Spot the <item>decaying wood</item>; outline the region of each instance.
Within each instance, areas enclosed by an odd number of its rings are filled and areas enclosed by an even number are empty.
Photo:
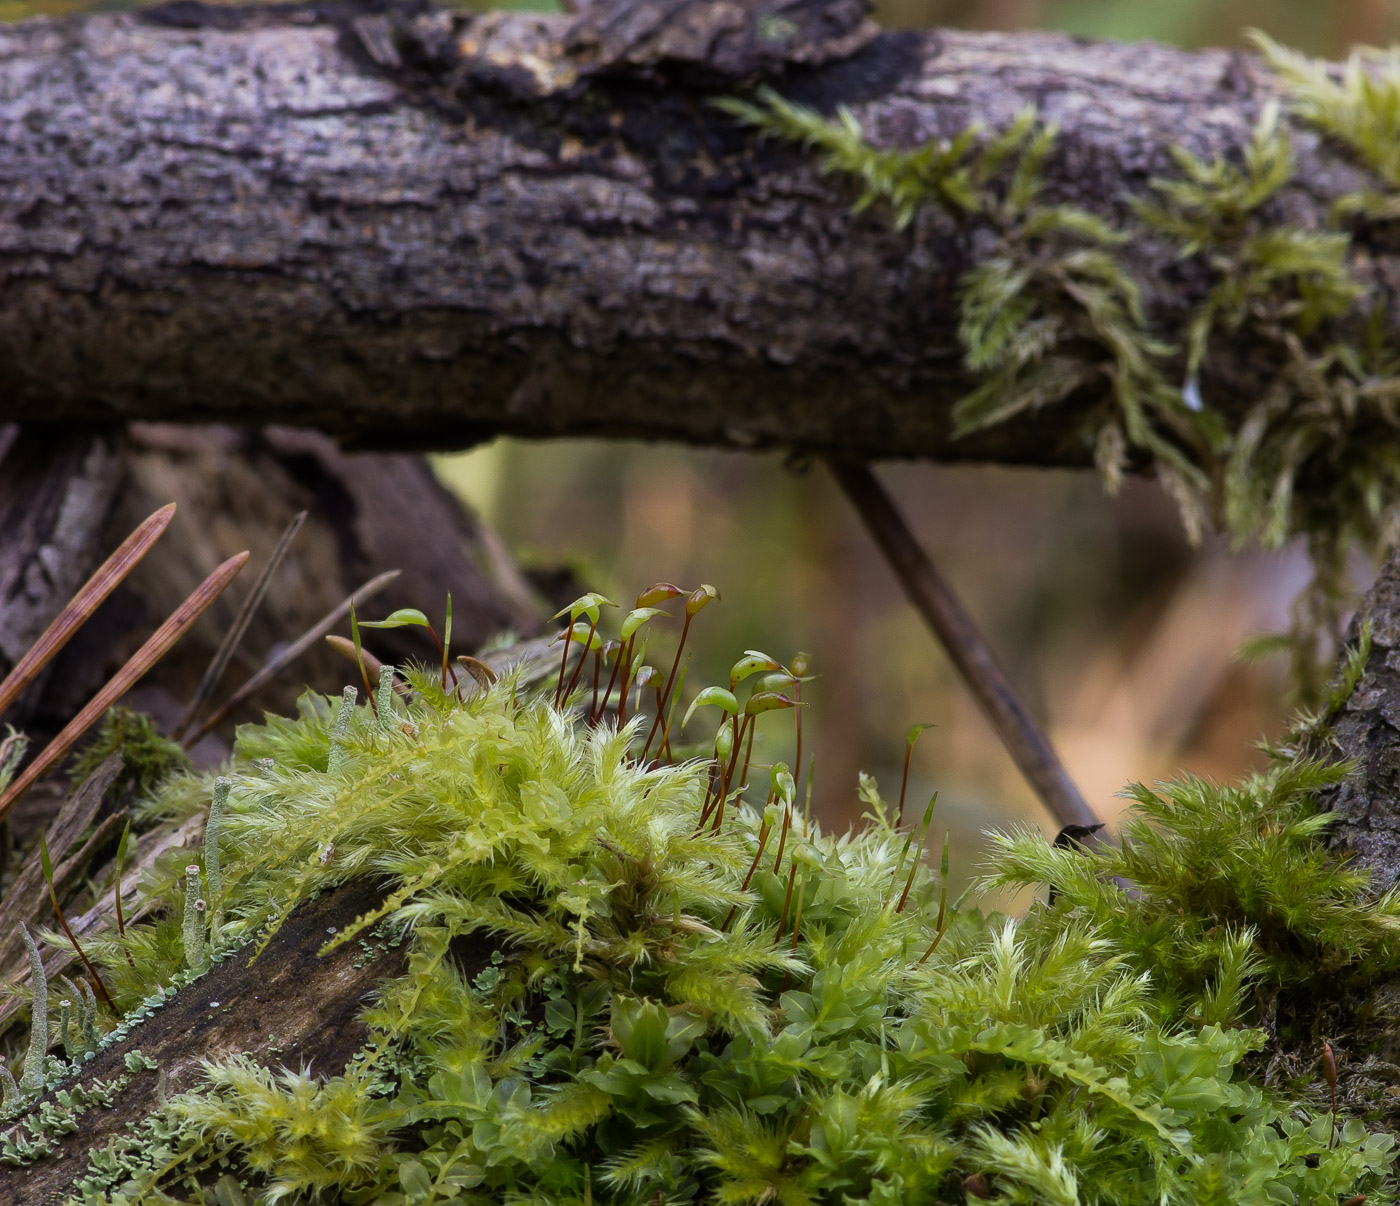
[[[202,7],[186,1],[128,14],[33,20],[0,29],[0,392],[10,416],[38,420],[115,418],[301,424],[374,445],[464,445],[498,433],[641,437],[740,447],[783,445],[858,458],[904,456],[1082,465],[1091,459],[1075,416],[1100,399],[1089,386],[1075,402],[963,441],[950,438],[949,407],[970,388],[957,342],[957,283],[978,250],[941,216],[896,233],[885,215],[852,216],[850,183],[820,176],[813,156],[797,148],[759,143],[710,103],[763,82],[827,112],[844,103],[879,144],[905,147],[957,133],[975,119],[997,129],[1028,104],[1062,131],[1046,169],[1046,200],[1078,204],[1120,225],[1153,176],[1175,172],[1170,148],[1237,156],[1277,83],[1254,56],[1096,43],[1059,35],[875,31],[857,0],[637,0],[589,6],[581,16],[446,12],[415,6]],[[1365,183],[1341,148],[1295,130],[1296,180],[1278,200],[1279,218],[1320,227],[1334,198]],[[1154,320],[1175,329],[1206,288],[1165,240],[1137,239],[1121,250]],[[1244,339],[1212,350],[1213,395],[1248,406],[1274,362]],[[1388,290],[1400,277],[1394,242],[1358,231],[1357,274]]]
[[[128,924],[149,917],[156,908],[155,898],[140,896],[138,890],[144,876],[154,868],[160,856],[171,850],[193,849],[202,841],[206,816],[198,814],[176,824],[163,825],[133,841],[134,853],[128,857],[121,881],[125,920]],[[70,927],[81,942],[88,935],[111,930],[115,914],[115,888],[108,888],[90,907],[75,916],[68,917]],[[61,945],[41,947],[41,955],[46,974],[51,984],[79,962],[71,947],[65,942]],[[0,972],[0,980],[19,986],[27,985],[30,975],[27,959],[22,959]],[[8,1026],[25,1005],[18,996],[10,994],[0,1000],[0,1032]],[[101,869],[98,879],[111,875],[109,866]]]
[[[73,875],[85,850],[77,851],[74,859],[67,859],[69,851],[93,822],[107,792],[121,771],[122,761],[119,755],[113,755],[104,761],[68,799],[46,831],[48,847],[55,864],[55,889],[63,899],[73,884]],[[22,924],[33,930],[56,925],[42,872],[40,852],[36,847],[17,876],[0,897],[0,972],[16,971],[26,958],[19,931]],[[88,859],[95,853],[95,848],[85,854]]]
[[[51,428],[0,428],[0,618],[0,664],[6,673],[24,656],[75,592],[112,549],[104,546],[108,518],[125,477],[124,442],[117,431],[91,427],[61,434]],[[52,671],[40,671],[39,682],[5,719],[20,726]]]
[[[0,671],[10,667],[97,564],[149,511],[173,499],[179,507],[176,519],[139,569],[125,580],[24,695],[11,715],[39,742],[62,726],[146,637],[165,614],[231,549],[248,544],[264,559],[291,514],[307,508],[312,514],[238,650],[224,686],[225,693],[263,663],[274,646],[327,611],[365,577],[392,566],[403,572],[375,601],[376,615],[404,605],[439,610],[449,590],[454,599],[454,643],[470,649],[503,629],[537,631],[539,615],[518,574],[481,539],[481,528],[439,484],[419,456],[343,454],[327,437],[297,432],[174,431],[147,426],[126,433],[96,427],[59,436],[31,428],[0,428],[0,513],[6,538],[0,542]],[[45,827],[56,866],[56,884],[78,939],[111,923],[114,901],[110,887],[84,911],[69,893],[97,859],[110,856],[121,820],[98,810],[116,766],[108,763],[84,788],[65,798],[60,789],[28,797],[12,828],[17,845],[25,848],[35,828]],[[169,730],[242,601],[235,587],[126,699],[151,713]],[[16,927],[54,924],[36,850],[29,851],[18,875],[0,890],[0,978],[23,982],[28,974]],[[292,681],[336,691],[349,677],[343,663],[323,652],[298,663],[232,718],[256,716],[260,705],[288,711]],[[163,851],[199,843],[202,816],[140,836],[122,884],[130,919],[140,878]],[[387,632],[374,645],[399,664],[434,653]],[[45,966],[53,977],[72,966],[72,952],[64,946],[44,949]],[[1,1029],[20,1002],[9,996],[0,1005]],[[217,758],[227,747],[218,743],[204,755]]]
[[[307,1067],[320,1076],[337,1075],[369,1035],[358,1015],[377,980],[403,973],[404,948],[375,943],[367,955],[356,943],[345,944],[321,959],[316,954],[331,927],[341,928],[377,904],[382,895],[367,881],[358,881],[298,907],[254,963],[254,945],[246,948],[173,997],[131,1035],[107,1048],[84,1067],[82,1082],[130,1077],[110,1109],[93,1108],[81,1116],[77,1130],[63,1138],[58,1153],[30,1165],[0,1172],[0,1206],[41,1206],[61,1202],[86,1167],[90,1151],[121,1135],[128,1120],[141,1118],[155,1108],[159,1092],[173,1093],[192,1088],[201,1078],[200,1061],[249,1051],[271,1066]],[[159,1069],[129,1073],[124,1056],[137,1049]]]

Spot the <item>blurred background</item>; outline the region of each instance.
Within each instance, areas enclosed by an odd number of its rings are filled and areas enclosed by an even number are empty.
[[[627,606],[638,591],[657,580],[717,585],[723,598],[696,621],[690,684],[724,682],[729,664],[747,648],[761,649],[786,662],[799,649],[812,654],[806,748],[818,752],[812,806],[824,823],[840,827],[859,817],[857,774],[874,773],[888,798],[897,796],[906,729],[915,722],[933,723],[916,748],[909,798],[918,805],[940,791],[934,830],[951,829],[954,871],[961,879],[976,870],[984,829],[1024,823],[1055,832],[822,468],[798,473],[773,456],[625,444],[501,442],[437,461],[443,478],[495,525],[508,549],[527,567],[568,567],[577,581]],[[1246,635],[1282,628],[1309,571],[1301,550],[1233,555],[1216,540],[1188,548],[1172,503],[1151,483],[1131,481],[1117,499],[1108,499],[1093,475],[891,464],[882,474],[939,567],[950,578],[1051,735],[1090,803],[1105,816],[1117,814],[1116,792],[1129,780],[1153,781],[1186,770],[1228,780],[1262,764],[1253,743],[1285,722],[1287,681],[1280,663],[1240,664],[1233,654]],[[1055,29],[1096,38],[1161,40],[1186,46],[1243,45],[1242,31],[1254,26],[1306,52],[1338,58],[1355,42],[1386,43],[1400,30],[1400,0],[878,0],[878,17],[891,26],[953,25],[981,29]],[[0,19],[123,6],[107,0],[0,0]],[[758,758],[790,757],[791,717],[767,716]],[[668,658],[675,630],[653,641],[658,660]],[[713,730],[714,713],[693,725],[696,739]]]

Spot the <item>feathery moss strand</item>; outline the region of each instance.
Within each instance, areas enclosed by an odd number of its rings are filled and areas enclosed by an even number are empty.
[[[1086,413],[1083,435],[1111,491],[1131,463],[1150,465],[1175,499],[1193,540],[1212,521],[1235,540],[1275,548],[1302,535],[1314,562],[1314,580],[1295,608],[1291,631],[1269,648],[1289,652],[1300,699],[1315,704],[1348,601],[1346,553],[1354,544],[1374,553],[1392,544],[1400,527],[1400,352],[1388,327],[1388,298],[1353,239],[1353,226],[1400,217],[1400,50],[1354,52],[1341,75],[1258,34],[1256,40],[1284,84],[1286,108],[1266,103],[1240,158],[1206,162],[1178,147],[1172,175],[1157,179],[1114,220],[1042,199],[1042,170],[1056,151],[1056,130],[1025,111],[999,132],[974,123],[951,139],[900,149],[873,146],[849,109],[828,118],[760,88],[754,100],[725,100],[719,106],[765,136],[800,144],[819,156],[820,170],[848,176],[858,185],[854,208],[886,207],[894,225],[921,237],[915,217],[926,209],[938,215],[940,236],[961,240],[969,267],[961,278],[959,335],[972,388],[953,409],[954,433],[965,435],[1096,393],[1107,401]],[[1350,149],[1375,186],[1338,199],[1326,229],[1306,229],[1285,222],[1285,193],[1297,187],[1290,121],[1326,133]],[[1167,239],[1206,285],[1198,304],[1184,317],[1149,314],[1119,245],[1144,239]],[[1224,339],[1259,347],[1263,378],[1241,406],[1237,383],[1217,373],[1211,352]]]

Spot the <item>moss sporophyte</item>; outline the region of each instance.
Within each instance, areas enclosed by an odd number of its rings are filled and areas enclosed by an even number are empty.
[[[1343,564],[1351,545],[1375,551],[1394,542],[1400,485],[1400,356],[1387,315],[1387,297],[1355,237],[1365,226],[1400,215],[1400,51],[1356,50],[1341,75],[1255,34],[1277,76],[1283,101],[1263,104],[1249,141],[1236,156],[1205,161],[1178,147],[1170,168],[1139,196],[1119,197],[1100,214],[1042,199],[1044,168],[1057,151],[1058,130],[1027,109],[1004,131],[971,125],[954,138],[909,148],[876,147],[848,109],[827,117],[764,89],[753,99],[726,99],[721,107],[765,136],[798,144],[819,156],[822,170],[853,179],[858,209],[883,208],[901,229],[929,208],[966,244],[968,268],[960,281],[960,343],[973,386],[953,410],[955,434],[967,434],[1098,392],[1105,402],[1086,413],[1084,433],[1110,489],[1116,489],[1129,462],[1151,465],[1178,502],[1193,537],[1212,519],[1239,545],[1252,540],[1274,549],[1298,535],[1307,541],[1315,566],[1314,586],[1300,601],[1291,635],[1273,644],[1291,650],[1306,699],[1314,700],[1326,681],[1316,654],[1318,632],[1336,634],[1348,595]],[[1284,193],[1298,187],[1290,124],[1331,138],[1370,179],[1367,190],[1337,197],[1323,229],[1306,228],[1285,221]],[[1142,299],[1150,292],[1120,248],[1163,239],[1204,283],[1193,309],[1181,317],[1146,313]],[[1269,373],[1243,408],[1236,387],[1212,370],[1212,352],[1226,340],[1260,345]]]
[[[769,705],[810,668],[750,650],[723,685],[696,695],[722,712],[718,733],[685,759],[681,726],[637,712],[636,687],[602,693],[572,659],[604,656],[596,638],[559,641],[564,691],[553,668],[533,687],[524,668],[443,688],[441,665],[395,673],[376,713],[353,697],[303,696],[296,717],[241,728],[231,762],[215,777],[176,771],[144,805],[137,826],[212,810],[203,858],[172,850],[129,903],[134,920],[88,941],[120,1016],[66,989],[56,1011],[75,1055],[140,1029],[155,1004],[237,946],[265,942],[301,901],[367,875],[386,883],[385,903],[326,938],[326,946],[402,940],[406,970],[381,983],[364,1013],[370,1039],[338,1076],[276,1067],[276,1052],[224,1056],[89,1158],[70,1200],[84,1203],[259,1202],[939,1203],[974,1195],[1008,1203],[1243,1203],[1392,1201],[1392,1137],[1352,1116],[1372,1103],[1340,1099],[1335,1117],[1321,1076],[1287,1090],[1258,1080],[1265,1045],[1360,1007],[1370,983],[1400,970],[1400,898],[1374,897],[1322,847],[1311,794],[1340,772],[1296,757],[1235,788],[1188,780],[1135,795],[1119,846],[1056,849],[1031,832],[1001,837],[984,887],[1054,883],[1057,898],[1018,921],[949,901],[947,851],[937,872],[918,857],[937,805],[902,823],[872,778],[862,778],[863,825],[834,835],[806,815],[786,765],[754,773],[746,736],[757,723],[785,732],[801,709]],[[0,1160],[23,1164],[53,1150],[83,1111],[117,1091],[46,1055],[54,996],[35,971],[33,1040],[19,1080],[5,1078],[7,1125]],[[457,954],[467,935],[490,941],[490,961],[468,968]],[[34,1102],[57,1085],[68,1105]]]

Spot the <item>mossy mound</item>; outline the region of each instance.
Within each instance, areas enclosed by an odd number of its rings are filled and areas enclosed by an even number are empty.
[[[702,827],[708,765],[639,766],[637,728],[588,721],[504,680],[462,703],[432,675],[412,674],[409,700],[381,694],[379,711],[307,695],[298,718],[242,728],[211,843],[219,866],[193,950],[183,936],[186,850],[145,885],[166,911],[96,950],[121,1009],[208,957],[268,937],[301,899],[357,877],[379,876],[394,886],[385,906],[329,940],[352,943],[374,928],[405,937],[408,972],[384,984],[368,1011],[372,1039],[342,1075],[326,1079],[234,1058],[207,1067],[204,1086],[169,1099],[119,1161],[97,1159],[74,1197],[85,1202],[605,1203],[931,1203],[983,1198],[1006,1203],[1335,1203],[1356,1194],[1391,1201],[1391,1137],[1330,1116],[1314,1088],[1306,1105],[1259,1085],[1241,1070],[1269,1035],[1241,1025],[1265,996],[1357,984],[1397,965],[1396,902],[1364,902],[1319,846],[1307,794],[1333,772],[1295,763],[1236,790],[1191,783],[1140,799],[1147,813],[1120,852],[1053,851],[1031,835],[1007,839],[994,876],[1004,882],[1056,879],[1060,899],[1018,921],[954,906],[867,779],[868,823],[836,837],[805,821],[780,770],[765,810],[735,806]],[[207,807],[214,784],[187,775],[169,782],[152,805],[168,816]],[[470,976],[453,946],[469,934],[490,935],[498,954]]]

